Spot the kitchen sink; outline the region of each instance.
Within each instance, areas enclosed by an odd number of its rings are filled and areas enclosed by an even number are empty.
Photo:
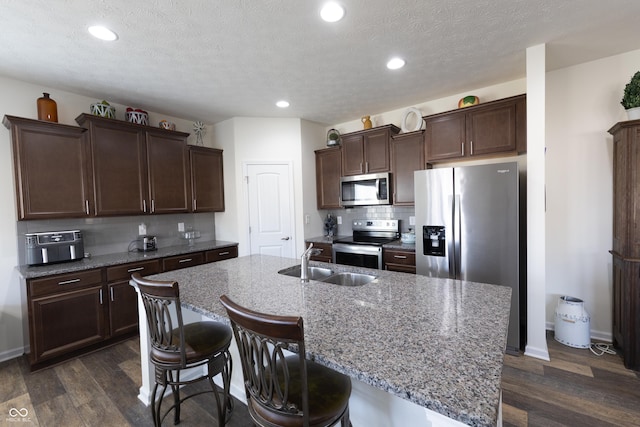
[[[308,278],[311,280],[322,281],[322,282],[345,286],[360,286],[368,283],[376,279],[376,276],[360,273],[344,272],[334,273],[334,271],[330,269],[321,267],[309,266],[308,269]],[[301,265],[294,265],[294,266],[283,269],[277,272],[280,274],[300,278],[301,274]]]
[[[338,285],[347,286],[361,286],[366,284],[376,279],[376,276],[360,273],[342,272],[333,275],[321,281],[326,283],[330,283]]]
[[[327,268],[310,266],[308,268],[308,278],[311,280],[315,280],[322,281],[327,278],[334,274],[333,270]],[[301,278],[301,265],[295,265],[278,271],[279,274],[281,274],[293,277]]]

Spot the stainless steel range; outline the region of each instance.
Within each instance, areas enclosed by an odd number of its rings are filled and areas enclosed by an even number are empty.
[[[332,244],[332,255],[334,263],[379,269],[383,269],[382,245],[396,240],[400,237],[398,220],[375,220],[359,219],[352,222],[353,233],[351,237],[338,239]]]

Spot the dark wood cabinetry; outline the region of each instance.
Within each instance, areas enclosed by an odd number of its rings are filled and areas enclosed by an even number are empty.
[[[526,95],[521,95],[463,109],[423,117],[426,122],[425,140],[426,160],[430,162],[442,161],[465,158],[486,157],[509,154],[518,154],[526,151]]]
[[[89,128],[95,200],[95,215],[101,216],[114,215],[133,215],[149,213],[174,213],[187,212],[189,208],[189,168],[186,140],[189,134],[152,128],[116,120],[83,114],[76,118],[77,123]]]
[[[164,258],[162,262],[163,266],[163,271],[168,271],[195,266],[205,263],[205,257],[204,252],[198,252],[194,253],[187,254]]]
[[[424,131],[418,131],[393,136],[391,142],[391,164],[393,195],[393,205],[404,206],[414,206],[414,171],[423,169],[425,164],[424,151]]]
[[[231,247],[221,248],[213,250],[205,251],[205,263],[215,262],[227,259],[236,258],[238,255],[238,246],[233,246]]]
[[[416,273],[416,264],[415,251],[409,251],[398,249],[383,249],[383,257],[384,269],[386,270],[399,272]]]
[[[332,263],[332,243],[325,243],[313,242],[313,248],[318,250],[319,253],[310,257],[311,260],[322,262]],[[306,247],[308,248],[310,243],[307,241]]]
[[[609,130],[613,137],[613,241],[611,252],[613,256],[613,326],[613,343],[622,350],[625,368],[640,371],[640,229],[636,226],[638,211],[637,207],[640,203],[640,174],[637,167],[640,162],[640,120],[619,122]]]
[[[370,129],[346,134],[342,136],[342,176],[348,176],[369,173],[388,172],[390,169],[390,155],[389,149],[390,137],[398,133],[400,129],[393,125],[387,125]]]
[[[101,269],[60,275],[28,281],[27,288],[29,315],[30,349],[30,361],[32,365],[100,342],[106,339],[108,335],[105,319],[106,313],[106,302]]]
[[[107,291],[109,302],[109,308],[108,315],[110,336],[114,337],[134,332],[138,329],[138,300],[136,291],[129,283],[130,275],[137,272],[142,275],[148,275],[160,272],[160,260],[151,260],[142,262],[114,266],[106,268],[107,285]]]
[[[189,153],[191,176],[191,187],[192,191],[191,204],[192,202],[191,210],[194,212],[221,212],[225,210],[224,199],[223,158],[223,150],[201,147],[189,146]]]
[[[317,209],[331,209],[340,208],[340,181],[342,166],[342,155],[340,147],[334,147],[315,151],[316,181]]]
[[[53,123],[10,116],[4,116],[3,124],[11,130],[17,203],[17,215],[19,220],[73,217],[85,217],[89,215],[89,209],[93,202],[91,191],[91,173],[85,129]]]

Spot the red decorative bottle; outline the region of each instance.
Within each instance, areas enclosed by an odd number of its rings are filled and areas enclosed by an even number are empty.
[[[49,93],[43,93],[43,97],[37,98],[37,103],[38,119],[53,122],[58,122],[57,111],[57,105],[55,101],[49,97]]]

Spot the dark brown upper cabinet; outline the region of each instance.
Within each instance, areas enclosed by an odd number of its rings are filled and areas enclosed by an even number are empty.
[[[315,151],[317,209],[334,209],[341,208],[340,201],[340,181],[341,173],[342,155],[340,147],[334,147]]]
[[[19,220],[76,217],[87,217],[93,205],[91,174],[86,129],[49,122],[9,116],[4,116],[3,124],[11,131],[17,205],[17,216]]]
[[[94,177],[95,215],[99,216],[122,215],[136,215],[148,213],[172,213],[189,212],[189,186],[190,188],[188,154],[186,140],[189,134],[143,126],[117,120],[82,114],[76,120],[80,125],[89,128],[92,166]]]
[[[191,176],[191,187],[192,191],[191,202],[191,210],[194,212],[221,212],[225,210],[224,195],[223,162],[223,151],[219,149],[193,146],[189,146],[189,153]]]
[[[431,162],[465,159],[480,157],[492,157],[513,154],[520,154],[526,152],[526,94],[461,109],[424,117],[426,123],[425,138],[426,161]]]
[[[415,202],[414,191],[414,171],[423,169],[425,164],[424,151],[424,131],[419,131],[400,134],[393,136],[391,142],[391,164],[393,195],[393,205],[402,206],[413,206]]]
[[[342,175],[346,176],[373,173],[386,172],[390,171],[390,157],[389,146],[391,136],[399,133],[399,128],[394,125],[383,126],[356,132],[345,134],[342,137]]]

